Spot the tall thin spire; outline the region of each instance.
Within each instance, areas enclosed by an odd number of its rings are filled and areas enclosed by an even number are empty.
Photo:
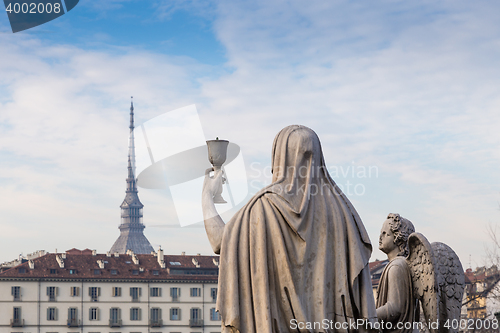
[[[129,130],[130,128],[129,145],[129,162],[132,168],[132,172],[134,176],[134,178],[138,178],[136,176],[135,151],[134,124],[134,111],[133,100],[133,96],[131,96],[130,118],[130,123]]]
[[[127,185],[125,198],[121,205],[121,223],[119,227],[120,231],[120,235],[109,252],[127,253],[125,252],[130,249],[135,253],[142,254],[149,254],[154,250],[143,233],[145,227],[142,222],[143,212],[142,214],[143,205],[139,199],[138,195],[138,191],[136,183],[135,166],[134,124],[134,108],[132,99],[130,110],[130,127],[128,162],[128,172],[126,180]]]

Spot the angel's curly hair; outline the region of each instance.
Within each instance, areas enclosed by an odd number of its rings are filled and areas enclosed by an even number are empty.
[[[394,235],[394,240],[395,244],[399,247],[400,253],[399,251],[398,256],[407,256],[409,252],[408,249],[408,239],[409,235],[415,232],[415,229],[411,221],[407,219],[402,217],[398,214],[390,213],[387,218],[389,220],[389,224],[390,228]]]

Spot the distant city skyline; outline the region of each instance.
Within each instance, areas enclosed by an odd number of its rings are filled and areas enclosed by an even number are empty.
[[[108,251],[119,234],[120,208],[125,193],[130,99],[133,95],[137,125],[166,112],[195,103],[206,138],[222,137],[237,144],[243,153],[251,194],[270,181],[271,144],[278,131],[289,124],[303,124],[316,131],[322,143],[326,162],[334,180],[342,187],[362,218],[374,248],[371,260],[386,258],[378,249],[378,233],[388,213],[400,213],[431,241],[443,241],[456,251],[465,267],[487,264],[484,246],[491,243],[486,228],[500,222],[500,177],[497,171],[500,164],[500,97],[500,27],[496,18],[500,4],[485,2],[379,2],[375,3],[278,1],[248,3],[241,1],[193,1],[83,0],[69,13],[43,25],[13,35],[6,14],[0,14],[0,188],[1,230],[0,262],[13,260],[21,253],[90,248],[102,253]],[[175,211],[165,191],[139,189],[146,228],[144,232],[155,250],[161,245],[166,254],[213,254],[201,224],[180,228],[174,218]]]

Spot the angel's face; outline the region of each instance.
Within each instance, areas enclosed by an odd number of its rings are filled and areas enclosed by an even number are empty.
[[[389,220],[386,220],[383,225],[381,231],[379,238],[379,249],[383,252],[387,254],[393,252],[397,247],[396,243],[395,245],[395,240],[393,232],[392,232],[390,227]]]

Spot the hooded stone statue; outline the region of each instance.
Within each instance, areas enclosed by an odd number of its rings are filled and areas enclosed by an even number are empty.
[[[376,314],[368,263],[372,249],[369,238],[357,212],[329,175],[326,168],[319,139],[314,131],[306,127],[294,125],[284,128],[275,138],[272,151],[273,183],[261,190],[225,225],[216,213],[211,200],[218,177],[207,177],[204,185],[203,204],[206,230],[215,253],[220,250],[220,265],[217,309],[222,316],[222,332],[260,333],[283,332],[347,332],[353,329],[335,329],[333,324],[365,319],[376,322]]]

